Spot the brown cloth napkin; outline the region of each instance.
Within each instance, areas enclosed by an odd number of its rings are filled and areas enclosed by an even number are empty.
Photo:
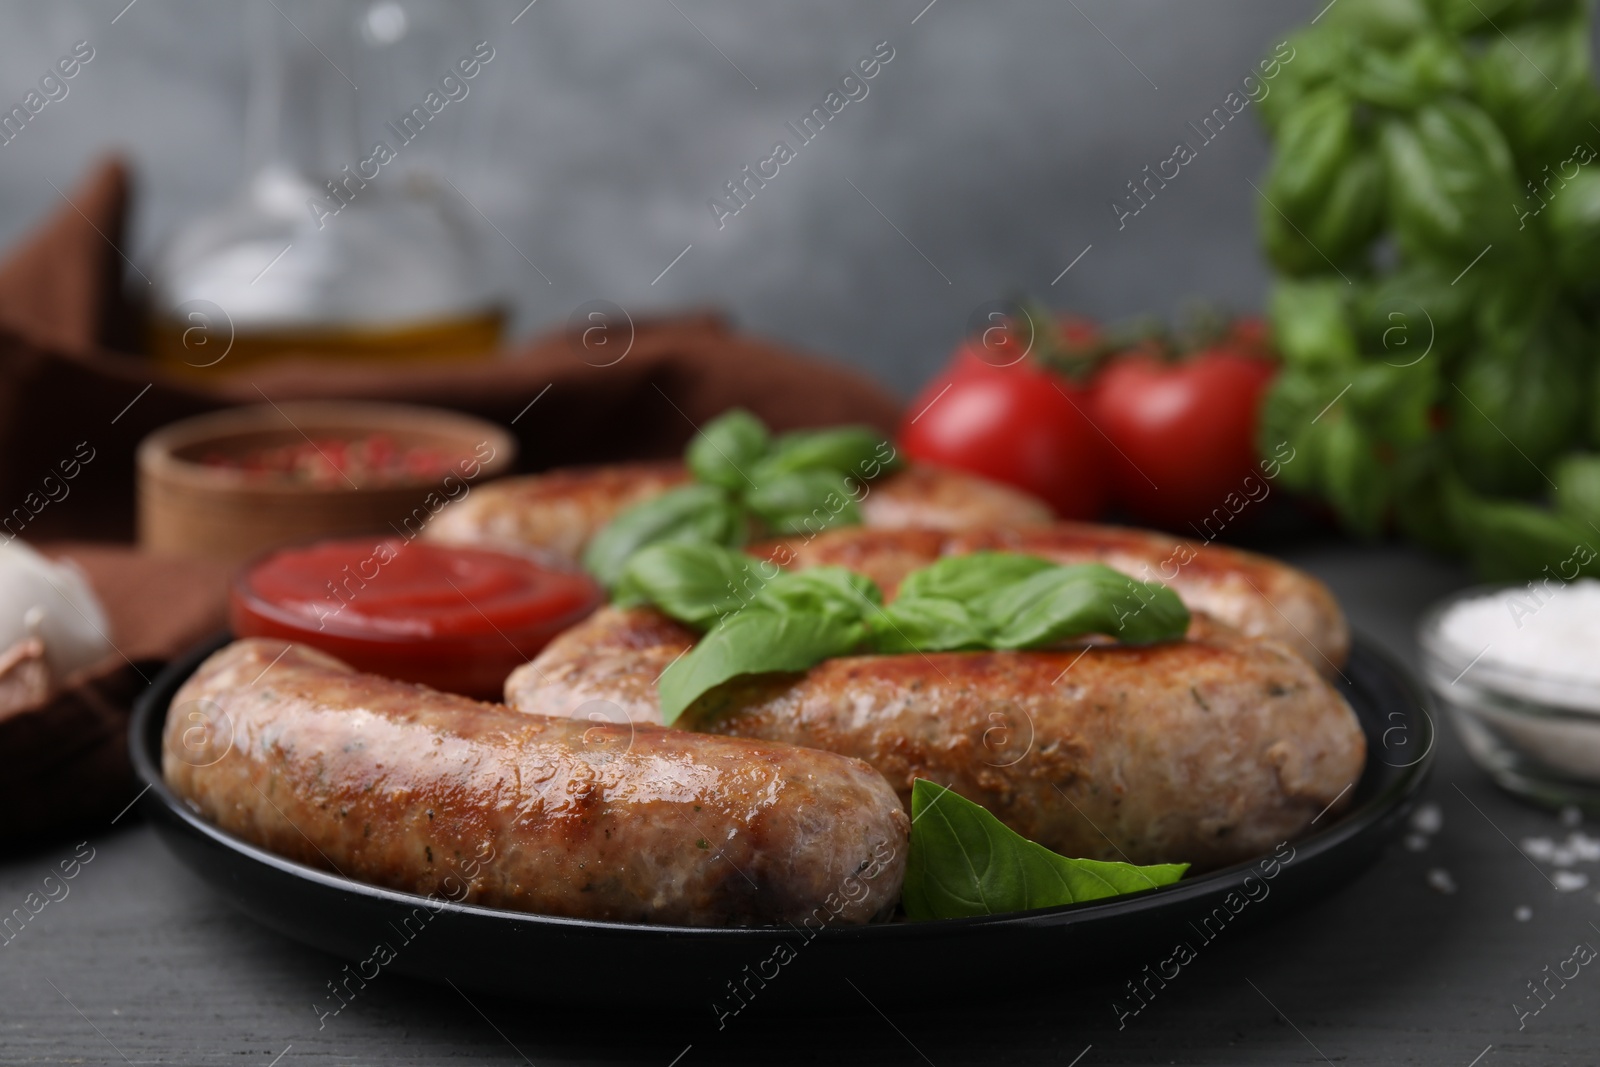
[[[110,542],[131,540],[134,533],[134,450],[144,435],[173,420],[233,405],[317,398],[364,398],[448,407],[506,424],[519,436],[521,469],[677,454],[698,425],[733,405],[746,406],[779,430],[846,421],[893,427],[898,404],[859,373],[741,333],[711,312],[635,323],[632,347],[614,366],[592,366],[575,336],[563,330],[532,340],[502,359],[446,366],[355,366],[300,360],[232,372],[225,360],[199,378],[175,376],[137,354],[140,298],[149,281],[125,255],[124,224],[130,197],[126,167],[114,159],[100,164],[0,266],[0,538]],[[35,836],[114,816],[134,793],[125,743],[127,710],[158,665],[222,624],[226,572],[202,561],[153,558],[129,549],[77,544],[46,549],[79,562],[107,607],[118,654],[39,706],[0,716],[0,796],[13,816],[6,837]],[[52,477],[65,463],[78,473],[68,482]]]
[[[72,502],[50,503],[28,521],[25,537],[124,540],[133,537],[134,447],[148,432],[176,419],[232,405],[315,398],[361,398],[427,404],[464,411],[508,425],[519,436],[521,469],[677,454],[699,424],[735,404],[748,407],[778,430],[850,421],[893,428],[898,404],[860,373],[741,333],[711,312],[636,323],[632,347],[619,363],[601,368],[584,361],[582,345],[566,330],[536,338],[502,359],[444,366],[336,366],[301,360],[233,372],[225,359],[199,379],[170,374],[140,356],[113,348],[138,335],[136,313],[122,297],[123,229],[129,182],[120,162],[100,164],[50,219],[0,263],[0,520],[82,445],[96,454],[71,487]],[[131,291],[147,290],[144,278],[130,269]]]

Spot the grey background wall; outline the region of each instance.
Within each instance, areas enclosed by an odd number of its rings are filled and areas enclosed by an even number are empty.
[[[1147,164],[1154,166],[1229,94],[1288,31],[1314,17],[1323,3],[1294,0],[935,0],[559,0],[459,3],[460,42],[490,40],[497,53],[467,99],[440,116],[439,166],[502,232],[486,245],[516,303],[518,333],[556,325],[585,300],[608,298],[636,314],[695,305],[724,307],[744,326],[852,362],[907,394],[938,367],[980,302],[1020,292],[1100,317],[1172,311],[1190,296],[1258,308],[1267,276],[1255,244],[1256,180],[1266,163],[1266,143],[1250,106],[1142,211],[1119,226],[1108,205]],[[97,55],[57,101],[0,151],[0,240],[10,241],[48,210],[91,158],[115,148],[133,159],[141,190],[128,256],[146,264],[163,235],[188,214],[214,206],[243,180],[247,25],[242,0],[13,0],[0,7],[0,98],[8,109],[75,40],[90,40]],[[706,202],[747,163],[753,166],[808,112],[881,40],[895,49],[865,98],[851,103],[737,215],[718,224]]]

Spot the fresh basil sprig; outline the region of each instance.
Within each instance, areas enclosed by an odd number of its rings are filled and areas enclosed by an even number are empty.
[[[863,425],[799,431],[773,437],[759,419],[745,409],[733,409],[705,425],[685,449],[685,464],[696,483],[629,507],[597,533],[584,553],[583,564],[603,585],[615,592],[625,563],[638,550],[657,543],[690,543],[738,547],[755,533],[805,534],[836,526],[860,524],[859,491],[850,484],[871,481],[902,466],[898,454],[881,433]]]
[[[771,450],[771,439],[768,429],[757,417],[742,409],[735,409],[707,424],[692,440],[685,450],[685,463],[693,477],[698,481],[737,492],[748,485],[746,471]]]
[[[843,615],[749,609],[733,615],[713,629],[687,654],[663,671],[658,686],[664,721],[671,724],[694,700],[725,682],[746,674],[805,670],[826,659],[850,653],[860,645],[865,634],[861,621]]]
[[[744,495],[745,504],[774,532],[789,535],[808,533],[807,521],[817,525],[816,513],[821,505],[828,506],[824,523],[815,528],[856,525],[861,523],[860,509],[847,484],[847,477],[837,471],[814,469],[762,476],[762,481]]]
[[[585,568],[608,589],[616,584],[626,562],[645,545],[677,542],[738,547],[748,540],[749,527],[746,516],[727,491],[715,485],[696,484],[676,488],[624,511],[598,532],[588,545],[583,558]]]
[[[653,605],[667,615],[701,632],[709,628],[718,620],[745,606],[744,588],[751,580],[749,572],[752,559],[744,554],[703,542],[656,543],[631,555],[614,585],[612,602],[621,607]]]
[[[1066,858],[1015,833],[982,807],[933,782],[918,778],[913,784],[911,841],[901,901],[909,919],[916,920],[955,918],[1016,912],[1095,900],[1172,884],[1184,875],[1189,864],[1134,865],[1129,863]]]
[[[618,604],[649,604],[707,636],[663,673],[658,686],[663,720],[669,725],[706,692],[739,675],[806,670],[825,659],[855,653],[887,654],[988,649],[1039,649],[1088,633],[1112,636],[1132,645],[1181,638],[1190,614],[1170,588],[1130,578],[1101,564],[1055,565],[1046,560],[1011,553],[987,552],[943,560],[906,576],[897,599],[885,607],[880,589],[868,578],[834,566],[762,576],[760,561],[708,543],[651,544],[629,558],[615,585]]]

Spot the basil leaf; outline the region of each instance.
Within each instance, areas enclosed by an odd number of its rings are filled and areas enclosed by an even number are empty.
[[[1557,511],[1565,516],[1600,525],[1600,455],[1585,453],[1573,453],[1562,459],[1553,473],[1557,476],[1558,488],[1553,495]]]
[[[779,476],[800,471],[827,470],[870,480],[898,465],[898,456],[880,431],[864,426],[846,426],[827,429],[798,431],[782,435],[775,442],[770,453],[760,462],[752,473],[752,480],[759,486]],[[888,457],[880,452],[887,447]]]
[[[860,621],[882,604],[882,593],[871,579],[841,567],[814,567],[798,572],[784,572],[769,580],[756,596],[754,605],[777,612],[797,612],[822,615]]]
[[[994,551],[982,551],[960,556],[948,557],[911,573],[900,583],[898,594],[900,599],[927,597],[951,599],[966,602],[1058,566],[1046,560],[1022,554]]]
[[[665,542],[701,542],[737,547],[743,544],[747,531],[743,515],[722,488],[706,485],[690,485],[675,489],[626,509],[596,534],[585,551],[583,559],[585,568],[608,589],[616,584],[629,558],[638,550],[650,544]]]
[[[1147,866],[1063,857],[1012,831],[982,807],[926,779],[918,779],[913,783],[911,840],[902,898],[907,917],[915,921],[1008,913],[1106,898],[1173,884],[1187,871],[1189,864],[1164,864]]]
[[[960,601],[933,597],[906,597],[902,595],[878,613],[868,617],[869,639],[874,652],[885,654],[982,649],[988,647],[989,636],[985,622]]]
[[[647,546],[630,556],[612,593],[613,604],[624,607],[650,604],[672,618],[702,631],[708,628],[720,618],[745,606],[748,598],[741,593],[747,584],[759,585],[760,578],[749,573],[756,561],[740,552],[714,544],[666,542]]]
[[[1181,638],[1189,625],[1189,613],[1177,595],[1161,584],[1138,581],[1099,563],[1050,568],[979,599],[973,608],[987,617],[994,630],[992,646],[1001,649],[1040,648],[1072,636],[1101,633],[1132,645]]]
[[[770,437],[766,426],[746,409],[734,408],[704,425],[686,449],[685,463],[697,481],[733,490],[741,490],[752,483],[748,476],[750,471],[770,448]]]
[[[710,631],[692,650],[668,667],[661,676],[658,686],[663,723],[671,725],[695,700],[717,686],[740,675],[784,671],[803,671],[830,657],[848,654],[860,644],[866,630],[858,617],[793,611],[783,612],[752,606],[731,616]]]
[[[745,495],[746,505],[778,533],[800,535],[813,534],[834,525],[860,525],[861,519],[859,507],[847,486],[845,476],[832,470],[804,470],[767,478]]]

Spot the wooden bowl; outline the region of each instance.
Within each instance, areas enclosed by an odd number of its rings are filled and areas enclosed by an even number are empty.
[[[504,427],[473,417],[427,407],[347,401],[312,401],[241,407],[172,423],[144,439],[137,452],[139,541],[143,548],[239,563],[273,547],[327,537],[371,532],[416,537],[439,511],[469,494],[474,486],[509,471],[516,455],[516,440]],[[236,460],[259,450],[331,440],[352,441],[378,434],[386,435],[398,449],[432,448],[448,460],[449,470],[437,476],[396,481],[357,471],[324,485],[282,474],[215,465],[206,459]]]

